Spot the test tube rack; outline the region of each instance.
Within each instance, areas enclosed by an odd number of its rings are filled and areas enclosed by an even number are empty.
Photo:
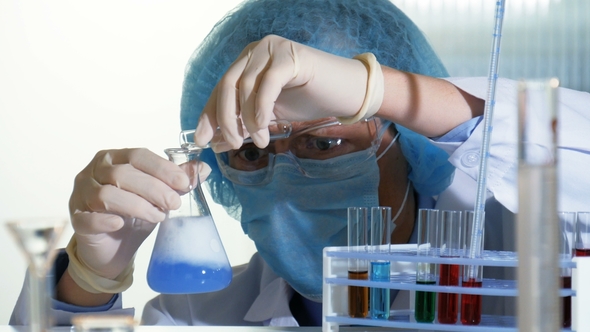
[[[483,316],[480,325],[463,325],[459,323],[454,325],[431,323],[420,323],[413,321],[413,294],[417,291],[441,292],[461,294],[476,294],[496,296],[518,296],[517,280],[502,280],[484,279],[482,288],[468,288],[452,286],[420,285],[415,283],[415,267],[417,263],[472,265],[518,268],[518,258],[516,252],[496,251],[484,251],[482,257],[477,259],[416,256],[416,244],[407,245],[392,245],[390,254],[377,254],[365,252],[349,252],[349,247],[326,247],[323,252],[323,332],[337,332],[340,326],[360,326],[398,328],[408,330],[433,331],[459,331],[514,332],[518,331],[516,317],[508,316]],[[392,310],[389,320],[365,318],[352,318],[348,316],[348,286],[375,287],[410,291],[410,306],[404,310]],[[590,306],[590,283],[579,281],[590,280],[590,257],[576,257],[572,260],[562,260],[559,267],[572,269],[572,289],[560,289],[560,296],[572,296],[572,328],[565,328],[561,331],[576,331],[581,332],[590,331],[590,319],[587,310]],[[391,275],[389,283],[366,280],[348,280],[348,258],[368,260],[387,260],[391,262]],[[586,308],[586,314],[581,311]]]

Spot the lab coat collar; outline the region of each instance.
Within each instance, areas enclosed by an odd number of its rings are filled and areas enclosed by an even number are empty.
[[[290,311],[289,304],[294,292],[293,288],[283,279],[279,277],[262,287],[260,294],[255,300],[243,320],[254,322],[262,322],[267,326],[298,326],[297,322]]]

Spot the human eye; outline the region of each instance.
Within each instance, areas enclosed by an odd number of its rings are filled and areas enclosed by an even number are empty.
[[[246,144],[236,151],[235,149],[231,155],[230,162],[230,166],[236,169],[241,170],[251,171],[265,167],[268,163],[268,151],[265,149],[261,149],[257,148],[254,144]]]
[[[331,149],[336,148],[341,145],[344,141],[340,138],[326,137],[315,137],[308,140],[307,148],[311,149],[316,149],[320,151],[327,151]]]
[[[329,159],[349,152],[349,145],[346,139],[335,136],[323,136],[305,135],[298,138],[292,145],[293,150],[298,157],[310,159]]]

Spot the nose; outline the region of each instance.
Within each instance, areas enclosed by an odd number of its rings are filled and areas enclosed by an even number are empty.
[[[288,139],[279,139],[281,140],[277,140],[274,142],[274,146],[275,154],[284,153],[285,153],[290,150],[289,149],[290,143]]]

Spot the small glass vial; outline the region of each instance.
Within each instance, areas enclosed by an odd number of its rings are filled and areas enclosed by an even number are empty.
[[[166,220],[160,223],[147,274],[148,285],[156,292],[167,294],[182,294],[212,292],[220,290],[228,286],[232,278],[232,270],[211,215],[200,185],[181,197],[181,206],[178,210],[170,211]],[[164,150],[170,160],[179,165],[196,159],[198,167],[202,164],[198,161],[201,149],[171,148]]]

